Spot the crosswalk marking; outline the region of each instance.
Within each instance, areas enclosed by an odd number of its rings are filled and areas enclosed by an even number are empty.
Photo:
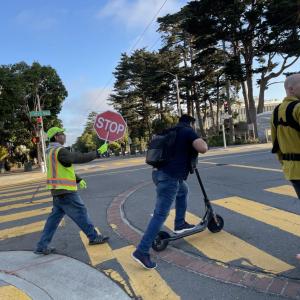
[[[119,283],[124,289],[128,295],[132,298],[134,298],[134,296],[130,288],[127,284],[123,277],[116,271],[112,269],[107,269],[103,272],[108,276],[114,281]]]
[[[112,250],[114,255],[122,266],[125,271],[128,275],[130,283],[136,295],[141,297],[142,299],[147,300],[157,299],[158,300],[170,300],[181,299],[169,286],[163,279],[156,270],[147,270],[147,271],[131,258],[131,253],[136,249],[132,246],[127,246],[116,250]]]
[[[30,300],[33,298],[31,298],[21,290],[12,285],[6,285],[0,287],[0,299],[3,300]]]
[[[26,194],[30,193],[32,194],[35,193],[38,189],[38,192],[44,191],[47,189],[40,187],[39,190],[37,186],[36,188],[23,191],[19,191],[19,189],[16,191],[12,191],[5,193],[1,193],[1,190],[0,193],[0,197],[2,197],[0,198],[13,196]]]
[[[0,223],[9,222],[24,219],[36,216],[44,215],[45,214],[49,214],[52,208],[53,207],[45,207],[47,208],[42,208],[33,210],[16,213],[7,215],[1,216]]]
[[[127,274],[129,278],[130,283],[135,293],[140,296],[144,299],[151,299],[151,293],[152,295],[151,289],[155,287],[156,289],[159,288],[159,293],[163,292],[161,295],[154,298],[158,299],[179,299],[176,294],[176,298],[173,298],[173,292],[158,274],[154,269],[150,277],[148,276],[139,276],[135,274],[137,268],[139,273],[144,274],[145,270],[142,269],[132,261],[130,255],[135,249],[131,246],[130,246],[115,250],[112,250],[108,243],[98,245],[88,246],[88,239],[82,231],[80,231],[80,236],[83,243],[89,256],[90,261],[93,266],[95,266],[99,264],[112,259],[116,259],[122,266],[124,270]],[[128,294],[132,296],[132,293],[125,281],[118,272],[109,269],[103,271],[114,280],[120,283],[124,288]],[[147,282],[147,286],[141,287],[145,285],[145,282]],[[154,280],[154,282],[149,282],[150,280]],[[168,295],[172,296],[169,298]],[[97,229],[98,233],[100,231]]]
[[[267,168],[255,166],[248,165],[234,164],[226,164],[225,167],[229,167],[244,168],[249,169],[260,170],[267,171],[278,172],[282,173],[282,171],[281,169]],[[215,162],[201,161],[199,161],[199,163],[204,164],[218,165],[220,163]]]
[[[13,185],[8,187],[0,187],[0,194],[6,192],[12,192],[17,190],[19,191],[31,189],[36,188],[39,186],[45,186],[45,182],[35,182],[37,183],[32,183],[24,185],[24,184],[16,186]]]
[[[281,185],[283,186],[278,186],[270,188],[265,189],[265,191],[266,191],[282,195],[286,196],[286,195],[291,197],[298,198],[298,197],[295,191],[292,186],[288,185]]]
[[[265,271],[277,274],[293,269],[294,269],[294,266],[288,264],[274,257],[250,244],[235,236],[223,230],[218,233],[212,233],[207,230],[202,232],[185,238],[185,241],[201,252],[206,256],[212,259],[226,263],[234,261],[241,261],[241,264],[261,269]],[[186,214],[186,222],[193,224],[197,224],[200,222],[200,218],[188,212]],[[175,210],[172,210],[165,224],[168,228],[173,229],[174,226]]]
[[[45,223],[45,221],[40,221],[36,222],[25,225],[18,226],[1,230],[0,231],[0,240],[8,239],[17,237],[32,233],[39,232],[43,230]],[[59,227],[63,227],[65,222],[63,218],[59,225]]]
[[[112,251],[108,243],[106,243],[98,245],[88,245],[89,241],[85,234],[81,231],[80,232],[80,237],[82,241],[89,256],[92,265],[95,266],[103,262],[114,258]]]
[[[1,206],[0,208],[0,212],[6,211],[14,209],[25,208],[29,207],[34,206],[45,203],[51,203],[53,199],[54,198],[50,197],[45,199],[39,200],[35,200],[32,202],[28,202],[17,204],[13,204],[5,206]]]
[[[15,202],[19,201],[26,200],[34,198],[34,199],[38,197],[46,196],[50,196],[50,192],[46,191],[48,192],[39,192],[34,195],[34,197],[33,198],[33,194],[21,196],[8,198],[0,199],[0,203],[6,203]]]
[[[239,197],[229,197],[222,199],[213,201],[213,205],[214,204],[221,206],[238,213],[243,215],[257,220],[280,229],[287,232],[300,237],[300,216],[293,213],[288,212],[266,205],[249,200]]]
[[[45,221],[38,221],[40,222],[30,223],[32,224],[23,225],[6,229],[2,230],[0,230],[0,240],[12,238],[17,237],[28,234],[42,231],[45,223]]]

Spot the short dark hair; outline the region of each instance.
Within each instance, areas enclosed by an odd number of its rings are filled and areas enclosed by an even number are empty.
[[[187,114],[183,114],[179,119],[179,122],[190,123],[195,122],[196,120],[195,118]]]
[[[56,142],[55,136],[56,136],[55,134],[52,138],[51,136],[50,142]]]

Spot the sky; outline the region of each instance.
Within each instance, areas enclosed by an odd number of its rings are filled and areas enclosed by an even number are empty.
[[[43,65],[49,65],[56,69],[68,92],[68,96],[64,102],[59,118],[63,121],[64,127],[67,131],[67,144],[71,145],[82,132],[87,116],[90,111],[102,112],[110,108],[106,100],[112,88],[114,81],[112,74],[120,58],[121,52],[127,52],[135,45],[134,49],[145,47],[149,50],[156,50],[160,45],[160,40],[157,31],[157,22],[153,22],[141,39],[141,34],[166,0],[53,0],[49,1],[37,0],[0,0],[0,34],[1,38],[0,59],[0,64],[12,64],[17,62],[24,61],[29,64],[36,61]],[[167,0],[158,16],[163,16],[169,13],[175,13],[189,1],[183,0]],[[266,99],[284,98],[284,91],[280,84],[270,86],[266,93]],[[289,70],[299,68],[299,63]],[[254,94],[258,96],[258,91],[255,87]],[[275,81],[285,80],[282,76]]]

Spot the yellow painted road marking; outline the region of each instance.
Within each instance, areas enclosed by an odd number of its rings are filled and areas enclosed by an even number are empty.
[[[0,299],[3,300],[31,300],[32,298],[30,297],[21,290],[12,285],[9,285],[5,286],[1,286],[0,289]]]
[[[106,243],[98,245],[88,245],[89,241],[85,234],[81,231],[80,232],[80,236],[82,241],[89,256],[92,265],[95,266],[103,262],[114,258],[112,251],[108,243]]]
[[[282,195],[286,195],[291,197],[298,198],[298,197],[295,191],[292,186],[288,185],[281,185],[283,186],[279,186],[271,188],[270,188],[264,190],[266,191]]]
[[[36,232],[42,231],[43,227],[44,227],[45,221],[39,221],[41,222],[37,222],[25,225],[14,227],[2,230],[0,230],[0,240],[17,237],[20,236]]]
[[[116,271],[111,269],[107,269],[103,272],[108,276],[114,281],[119,283],[124,289],[127,294],[132,298],[134,297],[134,296],[130,288],[127,284],[123,277]]]
[[[151,168],[149,165],[148,167],[144,167],[135,169],[131,169],[116,171],[109,172],[105,173],[91,174],[85,175],[85,178],[99,176],[111,175],[118,174],[122,174],[134,172],[142,170],[151,169]],[[84,173],[79,173],[82,174]]]
[[[270,225],[297,236],[300,237],[300,216],[293,213],[288,212],[266,205],[242,198],[238,197],[229,197],[222,199],[213,201],[213,205],[214,204],[221,206],[238,213],[251,218],[255,219],[259,221]]]
[[[45,196],[50,196],[50,192],[48,191],[46,192],[37,193],[33,196],[33,194],[21,196],[9,198],[2,199],[1,198],[0,203],[6,203],[18,201],[32,199],[32,196],[34,200],[35,198]]]
[[[106,170],[113,170],[120,169],[132,166],[146,165],[145,162],[145,158],[140,158],[142,159],[128,159],[115,161],[105,162],[101,164],[97,165],[94,165],[88,168],[89,167],[82,168],[80,167],[77,169],[80,173],[81,174],[89,173],[93,173]]]
[[[11,191],[7,193],[1,193],[0,191],[0,195],[1,199],[3,197],[11,196],[20,195],[31,193],[32,194],[36,192],[37,190],[37,186],[35,189],[31,189],[24,191],[18,191],[20,190],[15,191]],[[47,189],[46,188],[42,188],[42,187],[38,189],[38,192],[44,191]]]
[[[114,162],[112,166],[129,166],[127,167],[139,165],[143,162],[128,162],[124,161],[126,162]],[[142,163],[145,164],[145,162]]]
[[[36,188],[40,185],[42,188],[45,184],[40,183],[42,184],[36,184],[24,185],[16,186],[12,187],[0,188],[0,196],[1,194],[1,193],[10,192],[26,190],[31,189],[38,189]]]
[[[135,159],[130,160],[135,163],[145,163],[145,157],[141,158]]]
[[[159,299],[163,300],[180,299],[180,298],[168,285],[159,274],[156,270],[146,270],[131,258],[131,253],[136,249],[132,246],[128,246],[113,251],[114,255],[122,266],[125,271],[128,275],[130,283],[136,295],[140,297],[145,300]]]
[[[227,164],[223,166],[226,167],[232,167],[243,168],[259,170],[267,171],[278,172],[282,172],[282,170],[280,169],[268,168],[253,166],[247,165],[231,164]],[[208,164],[217,165],[221,163],[213,162],[203,161],[199,161],[199,163]]]
[[[226,263],[233,261],[241,261],[241,264],[254,267],[259,268],[265,271],[277,274],[283,272],[294,269],[294,266],[288,264],[275,257],[274,257],[239,238],[223,230],[218,233],[212,233],[207,230],[203,231],[203,232],[184,238],[186,242],[187,242],[195,248],[211,259],[214,259]],[[165,224],[168,228],[173,229],[174,225],[175,210],[172,210]],[[190,213],[186,213],[186,218],[187,222],[193,224],[197,224],[200,222],[200,218]]]
[[[35,200],[32,202],[27,202],[19,204],[13,204],[5,206],[1,206],[0,208],[0,212],[4,211],[13,210],[11,209],[25,208],[41,204],[45,203],[49,203],[52,202],[53,198],[50,197],[45,199],[39,200]]]
[[[53,207],[45,207],[47,208],[42,208],[33,210],[16,213],[7,215],[1,216],[0,223],[9,222],[24,219],[36,216],[44,215],[45,214],[49,214],[52,208]]]
[[[45,221],[41,221],[33,223],[32,223],[25,225],[23,225],[6,229],[2,230],[0,230],[0,240],[18,237],[24,235],[28,234],[42,231],[44,227]],[[63,222],[63,219],[62,221],[59,226],[62,226]]]

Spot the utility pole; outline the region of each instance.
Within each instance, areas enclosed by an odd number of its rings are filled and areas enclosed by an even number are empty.
[[[178,115],[180,118],[181,114],[181,105],[179,90],[178,76],[179,75],[175,74],[176,87],[177,95],[177,101]]]
[[[179,88],[179,84],[178,75],[167,71],[155,71],[158,73],[165,73],[169,74],[175,78],[176,90],[177,106],[178,116],[180,117],[182,115],[181,108],[181,104]]]
[[[225,73],[226,87],[225,85],[226,96],[228,104],[228,112],[231,117],[229,118],[230,134],[233,142],[235,142],[235,137],[233,121],[232,117],[232,113],[230,101],[230,83]],[[226,64],[226,57],[225,53],[226,53],[225,41],[223,39],[222,43],[223,47],[223,51],[224,55],[223,54],[224,60],[224,68]]]
[[[225,131],[224,120],[222,126],[223,139],[224,149],[228,148],[227,147],[226,140],[226,135]]]
[[[47,171],[46,160],[45,145],[44,134],[43,119],[41,115],[41,127],[39,129],[40,140],[42,145],[42,152],[43,160],[41,164],[41,167],[42,173],[46,173]],[[38,94],[37,95],[37,101],[38,111],[41,112],[40,98]]]

